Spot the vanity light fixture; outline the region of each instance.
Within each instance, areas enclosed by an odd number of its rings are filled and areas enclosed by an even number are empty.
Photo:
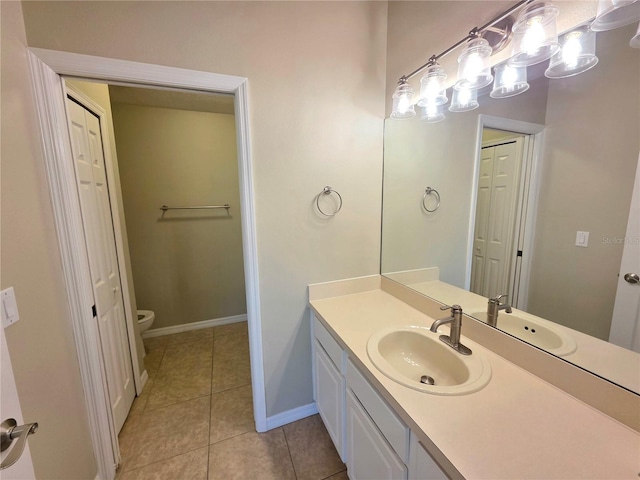
[[[425,74],[420,81],[421,85],[420,98],[418,102],[418,106],[424,107],[429,104],[442,105],[446,104],[448,100],[446,93],[445,81],[447,76],[443,68],[434,60],[430,60],[431,65],[428,66]]]
[[[596,55],[596,34],[590,29],[588,25],[584,25],[566,34],[564,38],[564,43],[561,49],[551,58],[549,66],[545,72],[545,76],[549,78],[562,78],[580,74],[594,67],[598,62],[598,58]]]
[[[523,93],[528,90],[530,86],[527,81],[527,72],[526,67],[514,67],[505,63],[495,67],[495,77],[493,89],[489,95],[493,98],[505,98],[514,96]]]
[[[638,28],[636,34],[632,38],[630,42],[630,46],[634,48],[640,48],[640,25],[639,23]]]
[[[398,85],[393,95],[393,109],[391,115],[392,118],[400,119],[413,117],[416,114],[413,102],[413,98],[414,92],[412,87],[408,83],[406,77],[401,77],[398,83]]]
[[[436,123],[446,119],[443,111],[443,106],[431,103],[423,107],[423,112],[420,119],[428,123]]]
[[[544,61],[550,58],[560,49],[557,36],[556,25],[556,18],[560,10],[549,2],[537,0],[526,7],[513,25],[514,41],[513,53],[508,62],[511,66],[530,66]]]
[[[438,65],[437,61],[462,45],[468,44],[459,59],[463,82],[457,85],[457,89],[480,88],[491,83],[492,79],[490,67],[486,66],[486,59],[493,53],[500,51],[509,42],[513,23],[512,14],[534,0],[521,0],[481,27],[474,27],[467,36],[437,55],[432,55],[426,63],[407,75],[402,76],[393,95],[393,108],[391,118],[408,118],[416,115],[413,103],[413,90],[407,81],[427,68],[426,74],[421,78],[421,94],[417,104],[424,108],[425,112],[420,118],[426,121],[438,121],[445,118],[441,108],[436,108],[448,103],[445,86],[446,75],[443,69]],[[439,114],[434,113],[438,109]]]
[[[479,104],[477,98],[478,89],[461,88],[463,89],[453,89],[452,101],[448,111],[455,112],[463,112],[472,110],[478,108]]]
[[[464,50],[458,59],[458,79],[453,88],[457,90],[466,89],[479,89],[490,84],[493,79],[488,61],[492,53],[492,49],[488,41],[483,38],[479,37],[479,33],[475,32],[477,36],[469,41]]]
[[[591,26],[592,31],[605,31],[614,29],[625,26],[640,20],[640,0],[599,0],[598,3],[596,16]]]

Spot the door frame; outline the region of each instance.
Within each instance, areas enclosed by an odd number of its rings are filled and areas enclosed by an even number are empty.
[[[83,233],[82,221],[71,156],[71,151],[66,113],[63,75],[108,83],[120,83],[234,94],[241,204],[243,251],[253,396],[254,416],[257,432],[267,431],[262,345],[255,208],[250,144],[247,78],[45,49],[27,48],[33,91],[42,140],[43,151],[70,310],[70,315],[78,357],[94,452],[97,460],[99,478],[113,479],[119,456],[117,437],[110,426],[107,398],[106,382],[104,377],[97,333],[91,309],[93,301],[87,287],[90,283],[89,267]],[[129,336],[133,363],[137,365],[135,337]],[[134,368],[135,386],[143,386],[138,369]],[[129,318],[127,329],[132,332],[133,326]]]
[[[510,268],[510,278],[517,275],[520,279],[518,290],[518,297],[514,303],[512,298],[507,299],[512,306],[525,310],[528,296],[529,279],[533,253],[532,249],[539,191],[545,126],[538,124],[489,115],[479,114],[476,136],[476,152],[474,164],[473,181],[471,186],[470,213],[467,243],[467,255],[465,277],[465,289],[470,290],[473,250],[473,240],[475,225],[478,182],[483,143],[482,138],[484,129],[488,128],[509,131],[529,137],[532,141],[525,142],[520,175],[520,183],[516,211],[516,224],[520,226],[519,230],[514,236],[513,242],[516,250],[530,253],[524,255],[519,266]]]
[[[625,230],[624,245],[619,270],[615,300],[609,337],[609,342],[630,350],[640,353],[640,291],[636,292],[640,285],[628,283],[624,278],[625,273],[637,273],[640,266],[640,248],[638,244],[640,232],[640,155],[639,155],[626,231]]]

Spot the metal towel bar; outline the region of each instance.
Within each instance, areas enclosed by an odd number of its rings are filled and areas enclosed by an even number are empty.
[[[215,205],[193,206],[188,206],[170,207],[166,205],[163,205],[163,206],[159,208],[164,212],[168,210],[197,209],[220,209],[222,208],[227,209],[231,208],[229,204],[226,204],[222,205]]]

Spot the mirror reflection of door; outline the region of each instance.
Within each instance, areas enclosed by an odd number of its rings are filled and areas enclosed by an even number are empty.
[[[517,223],[522,216],[517,214],[522,207],[521,200],[523,163],[526,136],[518,133],[484,128],[483,133],[482,148],[479,168],[476,203],[470,291],[489,298],[502,294],[511,296],[514,290],[516,279],[515,272],[519,257],[517,243],[522,226]]]

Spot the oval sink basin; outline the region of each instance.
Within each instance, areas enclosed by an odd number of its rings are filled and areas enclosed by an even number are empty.
[[[573,353],[576,349],[576,341],[554,325],[544,321],[521,317],[515,314],[509,314],[501,312],[498,317],[497,329],[498,329],[557,356],[563,356]],[[469,315],[486,322],[487,316],[486,312],[476,312]]]
[[[491,377],[490,366],[483,357],[475,352],[468,356],[460,354],[439,340],[439,334],[432,333],[425,327],[410,326],[401,328],[391,328],[379,331],[371,336],[367,345],[368,356],[375,366],[387,377],[407,387],[428,393],[440,395],[460,395],[478,391],[488,383]]]

